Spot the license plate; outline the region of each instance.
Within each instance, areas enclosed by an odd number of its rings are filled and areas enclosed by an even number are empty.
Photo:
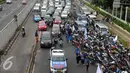
[[[63,72],[60,70],[56,71],[59,72]]]

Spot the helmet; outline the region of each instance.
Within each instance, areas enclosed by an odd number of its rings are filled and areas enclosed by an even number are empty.
[[[24,26],[21,27],[24,28]]]

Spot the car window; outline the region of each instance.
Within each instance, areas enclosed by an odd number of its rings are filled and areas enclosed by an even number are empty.
[[[60,17],[56,17],[55,20],[61,20],[61,18]]]
[[[44,21],[40,21],[39,24],[40,25],[45,25],[45,22]]]
[[[57,26],[54,26],[53,29],[53,31],[57,32],[58,31],[61,29]]]
[[[63,56],[52,56],[52,61],[65,61],[65,57]]]
[[[57,12],[55,12],[54,15],[55,16],[59,15],[59,13]]]
[[[50,34],[43,34],[42,39],[43,40],[50,40],[51,36],[50,38]]]
[[[64,15],[65,15],[68,13],[66,12],[61,13]]]
[[[107,31],[107,29],[105,28],[101,28],[101,31]]]
[[[40,18],[40,16],[39,15],[35,15],[36,18]]]

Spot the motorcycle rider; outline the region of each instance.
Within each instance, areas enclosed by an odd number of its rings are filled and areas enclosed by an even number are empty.
[[[24,38],[25,34],[25,29],[23,25],[22,30],[22,35]]]

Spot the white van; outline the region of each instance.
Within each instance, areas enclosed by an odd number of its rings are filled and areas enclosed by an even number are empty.
[[[12,0],[6,0],[6,4],[11,4],[12,2]]]
[[[95,24],[96,30],[101,34],[99,35],[104,35],[108,34],[108,28],[105,24],[100,22],[96,22]]]

